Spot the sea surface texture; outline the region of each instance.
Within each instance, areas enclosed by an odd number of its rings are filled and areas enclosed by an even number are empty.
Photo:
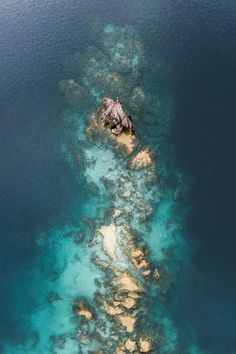
[[[122,354],[128,353],[173,354],[232,354],[236,352],[233,289],[226,283],[223,294],[218,292],[218,280],[211,269],[215,259],[207,247],[201,248],[200,231],[193,216],[196,198],[191,197],[198,178],[187,159],[191,154],[190,133],[194,142],[204,143],[204,137],[196,138],[183,117],[192,112],[179,107],[184,95],[175,81],[186,68],[189,83],[194,72],[184,61],[191,51],[197,57],[198,49],[192,47],[192,40],[201,34],[194,14],[210,16],[208,6],[178,2],[139,1],[94,1],[42,2],[40,4],[9,2],[1,5],[0,23],[3,34],[1,49],[3,61],[0,69],[3,92],[1,100],[3,127],[1,138],[5,148],[2,166],[1,187],[1,218],[2,270],[0,308],[1,319],[0,336],[0,353],[7,354]],[[104,96],[120,101],[125,112],[131,115],[136,134],[115,135],[100,122]],[[207,278],[199,262],[205,262],[207,250],[209,257],[209,272]],[[173,57],[182,43],[184,50],[175,63]],[[201,89],[193,79],[191,94]],[[187,100],[191,100],[186,88],[182,89]],[[199,158],[199,170],[204,171]]]

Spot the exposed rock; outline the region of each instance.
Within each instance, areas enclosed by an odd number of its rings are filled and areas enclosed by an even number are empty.
[[[132,158],[129,163],[129,167],[132,169],[140,169],[144,168],[153,164],[153,157],[152,153],[149,148],[147,148],[137,153],[137,155]]]
[[[140,351],[143,353],[147,353],[151,351],[152,350],[153,342],[152,338],[148,337],[140,337],[139,341],[138,345],[139,344]]]
[[[131,250],[131,254],[130,256],[131,260],[135,266],[135,267],[139,269],[143,268],[147,268],[149,265],[149,264],[145,258],[145,256],[144,252],[140,249],[133,249]]]
[[[74,306],[76,314],[77,314],[83,317],[87,320],[91,320],[95,317],[94,316],[91,309],[89,305],[85,299],[80,299],[76,301]]]
[[[118,135],[123,131],[128,131],[134,134],[134,128],[131,117],[127,115],[124,111],[120,101],[117,99],[113,101],[111,98],[105,97],[104,97],[102,101],[102,105],[103,107],[100,112],[100,117],[101,121],[104,126],[109,126],[113,134]]]
[[[132,316],[133,315],[121,315],[117,316],[117,317],[121,323],[126,329],[127,332],[129,333],[133,332],[135,324],[137,320],[137,318]]]
[[[130,339],[128,339],[126,340],[124,346],[125,344],[125,349],[129,351],[130,352],[135,352],[133,351],[137,350],[137,346],[136,342]]]
[[[124,308],[123,310],[120,306],[114,306],[107,304],[105,304],[104,307],[105,311],[110,315],[113,316],[122,314],[124,312]]]
[[[121,302],[122,306],[123,306],[128,309],[129,309],[133,308],[136,304],[137,303],[137,299],[135,299],[131,297],[127,297]]]

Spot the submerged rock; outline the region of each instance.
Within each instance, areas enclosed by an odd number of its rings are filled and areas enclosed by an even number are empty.
[[[134,80],[138,78],[139,74],[142,69],[144,65],[144,52],[143,47],[135,30],[132,26],[127,26],[123,27],[112,25],[107,25],[103,32],[103,42],[106,53],[108,54],[112,63],[113,68],[117,71],[123,74],[129,75]]]
[[[134,88],[129,98],[129,104],[130,108],[136,112],[140,113],[140,110],[143,109],[147,106],[147,99],[141,87],[138,86]]]
[[[76,83],[73,79],[68,79],[70,80],[63,80],[59,82],[59,87],[61,92],[64,94],[65,100],[69,105],[71,108],[76,109],[82,109],[88,106],[90,102],[90,97],[88,93],[83,87]]]

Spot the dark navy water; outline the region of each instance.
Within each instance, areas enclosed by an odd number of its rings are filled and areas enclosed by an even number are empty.
[[[133,24],[144,40],[145,50],[149,53],[150,77],[160,61],[165,69],[153,76],[148,87],[159,85],[171,95],[177,108],[170,141],[176,151],[176,162],[192,181],[190,188],[190,201],[192,212],[187,221],[187,234],[194,246],[191,267],[188,271],[188,280],[180,302],[173,311],[191,325],[197,335],[199,344],[210,353],[236,353],[236,311],[235,258],[236,190],[235,186],[236,174],[235,163],[236,141],[235,137],[236,47],[236,4],[232,1],[139,1],[74,1],[70,0],[34,3],[29,1],[9,1],[0,5],[0,48],[1,52],[0,81],[1,86],[0,107],[1,122],[0,139],[2,146],[0,153],[1,163],[0,188],[1,244],[0,313],[1,317],[0,344],[13,343],[23,335],[27,326],[27,313],[32,312],[34,307],[28,289],[31,279],[24,275],[32,265],[37,254],[36,239],[37,233],[55,220],[59,223],[72,218],[73,206],[78,199],[82,202],[85,197],[61,157],[59,143],[63,134],[61,124],[63,104],[58,91],[58,82],[66,72],[63,63],[65,56],[97,40],[97,29],[109,22],[121,25]],[[152,132],[154,138],[157,127],[154,120]]]

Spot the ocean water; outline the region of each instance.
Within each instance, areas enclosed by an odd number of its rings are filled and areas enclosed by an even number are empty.
[[[89,341],[87,337],[94,333],[94,326],[89,327],[73,313],[74,300],[82,296],[95,308],[97,292],[104,294],[109,276],[93,261],[94,253],[102,254],[101,249],[92,243],[94,230],[106,220],[108,211],[114,203],[109,190],[101,181],[104,176],[116,179],[123,173],[138,184],[138,190],[145,190],[147,203],[153,214],[142,223],[134,217],[131,227],[136,231],[139,244],[148,248],[150,260],[154,266],[159,266],[164,277],[157,285],[149,284],[147,288],[147,310],[143,319],[149,323],[148,333],[155,338],[156,353],[236,353],[236,318],[234,273],[235,197],[235,137],[234,109],[236,76],[235,27],[236,8],[234,2],[212,1],[116,1],[70,1],[40,2],[40,3],[9,1],[0,5],[1,51],[1,153],[1,251],[0,348],[2,353],[90,353],[100,349],[106,353],[115,352],[105,344],[112,322],[99,313],[98,319],[104,323],[102,349],[99,341]],[[133,112],[137,134],[143,147],[149,145],[155,154],[157,179],[147,192],[142,182],[142,173],[136,174],[127,170],[125,158],[100,139],[93,146],[87,143],[85,133],[89,115],[99,106],[102,95],[116,96],[118,90],[120,100]],[[142,45],[133,51],[133,71],[128,76],[118,64],[111,48],[126,38],[129,43],[135,39]],[[111,93],[96,74],[100,68],[105,69],[112,62],[112,69],[127,81],[123,89],[111,87]],[[90,99],[75,102],[68,89],[60,83],[71,78],[89,91]],[[151,107],[130,106],[127,93],[135,86],[141,87]],[[118,267],[126,269],[127,262],[119,255]],[[98,65],[91,65],[90,58],[96,58]]]

